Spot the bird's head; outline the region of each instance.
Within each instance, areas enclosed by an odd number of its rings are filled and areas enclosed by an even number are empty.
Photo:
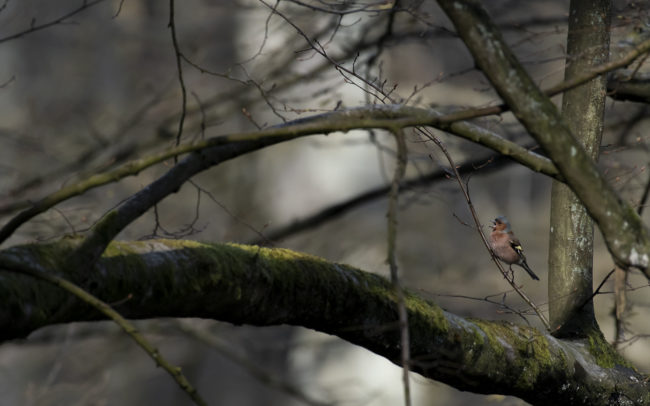
[[[492,222],[490,226],[492,230],[497,231],[504,231],[509,232],[510,230],[510,225],[506,217],[504,216],[497,216]]]

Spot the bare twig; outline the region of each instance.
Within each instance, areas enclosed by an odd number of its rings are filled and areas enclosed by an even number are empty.
[[[394,289],[398,297],[398,309],[399,325],[401,337],[401,362],[403,370],[403,382],[405,406],[411,406],[409,377],[410,361],[410,346],[408,322],[404,293],[400,281],[398,272],[396,240],[397,240],[397,226],[399,186],[405,173],[407,161],[407,152],[404,131],[400,128],[396,128],[392,130],[396,140],[398,157],[389,195],[389,203],[387,216],[388,228],[387,236],[388,238],[388,262],[390,269],[391,281]]]
[[[56,25],[60,24],[64,24],[67,19],[83,11],[104,1],[105,0],[95,0],[93,1],[83,1],[81,6],[65,14],[64,15],[46,23],[40,24],[34,24],[34,20],[32,20],[32,24],[29,29],[21,31],[17,33],[10,35],[6,37],[0,38],[0,43],[6,42],[50,27]]]
[[[205,329],[194,326],[191,321],[183,320],[178,320],[178,325],[188,336],[205,344],[226,358],[232,361],[244,369],[254,378],[262,383],[285,393],[303,403],[314,406],[323,406],[335,404],[332,402],[325,402],[314,399],[300,388],[288,381],[279,378],[274,374],[262,368],[254,361],[241,354],[222,340],[217,335],[210,333]]]
[[[74,178],[81,179],[99,170],[105,170],[105,168],[114,167],[130,159],[139,152],[160,144],[160,137],[154,137],[144,141],[139,137],[129,137],[130,131],[139,124],[150,110],[160,103],[164,93],[168,91],[170,84],[165,84],[161,90],[145,103],[139,107],[114,131],[104,137],[114,145],[125,139],[129,139],[102,161],[94,165],[92,170],[82,168],[83,164],[87,166],[99,156],[104,153],[107,145],[103,141],[100,148],[96,145],[90,146],[63,166],[56,168],[51,168],[46,172],[25,180],[4,192],[2,197],[22,196],[32,189],[50,182],[58,178],[69,176],[76,171]],[[25,209],[33,204],[33,200],[26,199],[22,200],[13,200],[7,203],[0,204],[0,215],[10,213],[16,210]]]
[[[318,226],[362,205],[384,197],[389,193],[391,186],[382,185],[341,202],[328,207],[312,215],[302,219],[296,220],[288,225],[279,227],[266,232],[250,242],[250,244],[266,244],[270,241],[277,241]],[[464,163],[459,168],[459,173],[463,175],[481,168],[481,175],[499,169],[514,161],[503,155],[486,155]],[[447,180],[449,171],[445,170],[437,170],[430,173],[426,173],[416,178],[403,181],[399,186],[402,191],[425,186],[441,180]]]
[[[370,2],[366,4],[359,2],[351,2],[349,3],[358,7],[348,9],[349,5],[345,3],[339,3],[333,2],[331,5],[325,2],[322,3],[331,7],[321,7],[298,0],[287,0],[293,3],[314,11],[317,11],[325,13],[334,14],[341,16],[351,14],[365,12],[370,12],[374,13],[390,11],[393,7],[390,2],[382,1]]]
[[[326,59],[342,75],[344,79],[355,86],[360,87],[352,78],[353,77],[364,83],[367,87],[372,89],[378,93],[373,94],[376,99],[383,103],[387,99],[394,103],[395,102],[384,90],[382,85],[378,85],[373,82],[366,79],[352,70],[347,68],[333,59],[325,50],[323,46],[316,41],[311,39],[298,25],[285,15],[274,7],[262,0],[257,0],[270,9],[272,13],[277,14],[296,30],[299,35],[302,36],[309,46],[317,53]],[[361,89],[367,92],[369,89]]]
[[[650,52],[650,40],[646,40],[633,47],[630,51],[621,58],[595,67],[569,80],[564,81],[542,91],[546,96],[551,97],[579,86],[599,76],[614,70],[628,66],[638,58]],[[451,122],[455,121],[466,120],[491,115],[500,114],[509,111],[510,107],[506,104],[500,104],[500,105],[481,108],[470,109],[458,111],[455,116],[449,115]]]
[[[596,290],[585,300],[584,299],[583,303],[578,307],[581,308],[588,304],[594,297],[602,292],[600,291],[606,282],[618,268],[619,270],[621,269],[617,267],[613,269],[603,278]]]
[[[34,269],[22,262],[9,260],[5,258],[0,264],[0,267],[8,271],[29,275],[34,278],[43,280],[56,286],[75,296],[79,299],[93,307],[112,320],[128,335],[153,359],[157,366],[162,367],[190,397],[195,404],[203,406],[207,404],[183,374],[180,368],[173,365],[166,360],[160,353],[137,329],[132,323],[123,317],[106,303],[86,291],[73,283],[52,273],[48,273]]]
[[[174,0],[170,0],[169,7],[170,14],[168,26],[170,28],[173,46],[175,54],[176,64],[178,74],[178,78],[181,90],[182,97],[181,114],[179,119],[178,128],[176,136],[176,146],[180,145],[180,143],[183,131],[183,127],[185,119],[187,104],[187,94],[183,76],[182,65],[182,54],[179,47],[176,32],[176,28],[174,10]]]
[[[435,143],[443,153],[447,159],[454,174],[458,184],[465,198],[475,223],[477,232],[478,232],[485,247],[488,251],[501,273],[519,295],[535,312],[547,330],[550,330],[550,325],[546,317],[539,308],[523,291],[520,287],[515,284],[514,278],[510,278],[507,272],[492,250],[482,229],[480,221],[466,187],[463,182],[461,177],[455,164],[445,145],[435,136],[419,128],[420,133]]]
[[[436,297],[452,298],[465,299],[469,300],[485,302],[499,307],[504,309],[511,313],[519,316],[528,326],[533,327],[529,321],[525,316],[524,312],[520,311],[509,306],[502,300],[495,300],[491,298],[496,297],[503,297],[507,294],[512,292],[514,290],[509,290],[507,291],[501,292],[494,294],[487,295],[483,297],[475,297],[466,295],[458,294],[446,294],[434,293],[423,291],[424,294]]]

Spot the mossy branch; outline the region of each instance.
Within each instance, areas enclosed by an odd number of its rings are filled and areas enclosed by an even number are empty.
[[[340,337],[376,353],[400,365],[401,343],[398,322],[398,300],[391,283],[383,277],[319,258],[283,249],[273,249],[242,245],[204,244],[187,241],[158,240],[112,243],[91,270],[65,268],[66,257],[73,253],[79,240],[65,239],[48,245],[24,245],[0,251],[0,263],[23,263],[34,269],[46,269],[80,286],[105,302],[122,302],[116,309],[125,318],[200,317],[240,324],[265,325],[289,324],[302,326]],[[562,341],[532,328],[504,322],[495,322],[464,318],[444,311],[436,305],[405,290],[404,295],[408,313],[412,371],[465,390],[481,393],[501,393],[520,397],[534,404],[607,404],[610,398],[626,397],[650,403],[650,395],[642,376],[631,370],[600,336],[590,337],[588,341]],[[3,272],[0,287],[0,340],[23,337],[42,326],[60,323],[106,319],[105,315],[80,300],[69,300],[69,293],[26,276]]]

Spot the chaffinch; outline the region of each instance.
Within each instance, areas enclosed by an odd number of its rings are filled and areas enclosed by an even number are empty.
[[[510,270],[512,271],[511,265],[514,264],[518,265],[525,269],[532,279],[539,280],[539,279],[527,264],[520,242],[515,236],[511,229],[509,222],[505,216],[500,216],[495,219],[491,225],[492,231],[489,238],[491,248],[497,258],[510,266]]]

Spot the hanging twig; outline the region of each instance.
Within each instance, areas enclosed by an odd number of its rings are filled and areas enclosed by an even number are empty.
[[[183,374],[180,367],[177,367],[168,362],[160,353],[137,329],[132,323],[123,317],[108,304],[71,282],[52,273],[48,273],[34,269],[23,263],[4,260],[0,263],[0,267],[5,270],[28,275],[37,279],[43,280],[68,292],[93,307],[112,320],[144,350],[154,361],[156,365],[161,367],[168,372],[181,388],[184,391],[188,394],[195,404],[203,406],[207,406],[207,404]]]
[[[182,54],[179,47],[176,33],[176,29],[174,9],[174,0],[170,0],[169,8],[170,10],[170,17],[168,25],[170,29],[175,56],[179,82],[181,90],[182,100],[181,111],[176,138],[176,146],[180,145],[187,108],[187,94],[183,76],[182,65]],[[178,157],[174,157],[175,162]]]
[[[404,402],[406,406],[411,406],[410,393],[409,375],[410,363],[410,345],[407,314],[404,295],[399,279],[396,252],[397,221],[398,207],[399,186],[405,173],[407,158],[407,153],[404,133],[401,128],[394,128],[392,131],[395,137],[397,148],[397,162],[389,194],[388,219],[388,262],[390,269],[391,281],[398,298],[398,314],[401,340],[401,362],[403,369]]]

